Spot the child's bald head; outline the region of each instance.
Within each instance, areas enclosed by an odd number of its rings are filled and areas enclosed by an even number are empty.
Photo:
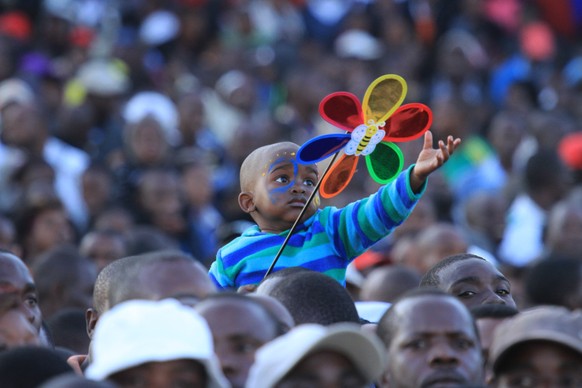
[[[298,145],[292,142],[280,142],[259,147],[248,155],[243,162],[240,169],[240,176],[241,192],[251,191],[258,177],[260,176],[268,170],[270,164],[274,162],[278,153],[288,152],[295,153],[299,149]]]

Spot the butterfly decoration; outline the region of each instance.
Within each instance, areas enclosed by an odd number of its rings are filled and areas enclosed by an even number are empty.
[[[364,157],[370,175],[378,184],[386,184],[395,178],[403,168],[404,158],[401,149],[394,143],[417,139],[429,129],[432,123],[432,112],[428,106],[420,103],[412,103],[401,105],[407,93],[407,84],[402,77],[392,74],[387,74],[376,79],[367,87],[362,104],[354,94],[346,92],[335,92],[325,97],[320,103],[319,112],[324,120],[347,132],[322,135],[311,139],[301,146],[297,153],[298,163],[311,164],[319,162],[343,150],[341,155],[324,176],[320,188],[320,195],[325,198],[331,198],[345,189],[354,175],[360,155]]]

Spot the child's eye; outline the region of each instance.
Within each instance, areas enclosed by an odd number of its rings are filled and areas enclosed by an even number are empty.
[[[315,186],[315,182],[313,180],[309,179],[305,179],[304,182],[305,185],[310,186]]]
[[[510,294],[510,291],[509,291],[505,289],[500,289],[496,291],[497,294],[502,296],[506,296]]]
[[[279,183],[288,183],[289,181],[289,180],[287,176],[280,176],[276,178],[275,181]]]

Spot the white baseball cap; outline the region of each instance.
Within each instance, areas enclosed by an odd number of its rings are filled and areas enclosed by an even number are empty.
[[[86,370],[85,377],[95,380],[103,380],[115,373],[149,362],[161,362],[182,359],[196,360],[204,366],[208,376],[208,388],[227,388],[231,386],[222,373],[216,356],[214,352],[212,334],[205,320],[190,307],[185,306],[172,298],[160,301],[134,300],[121,303],[109,310],[99,319],[92,342],[91,352],[92,362]]]
[[[158,121],[164,131],[167,141],[172,145],[178,145],[180,135],[177,126],[178,128],[179,115],[176,106],[170,98],[160,93],[152,91],[144,91],[136,94],[129,99],[123,110],[123,117],[127,123],[132,124],[138,123],[146,117],[151,116]]]
[[[359,325],[351,323],[339,323],[326,326],[314,324],[305,324],[297,326],[285,335],[277,338],[261,347],[255,355],[255,362],[250,370],[246,388],[272,388],[307,355],[319,350],[329,350],[338,352],[348,358],[368,381],[372,382],[380,376],[384,368],[385,349],[379,340],[371,334],[362,331]]]
[[[34,101],[34,93],[32,89],[25,81],[18,78],[11,78],[0,82],[0,109],[2,109],[12,102],[19,103],[29,103]]]

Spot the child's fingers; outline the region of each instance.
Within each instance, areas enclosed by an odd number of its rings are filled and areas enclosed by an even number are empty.
[[[442,141],[440,141],[439,147],[441,151],[439,154],[443,163],[448,160],[450,153],[450,142],[447,144],[446,144]]]
[[[431,131],[426,131],[424,136],[424,140],[423,149],[431,149],[433,145],[433,136]]]

